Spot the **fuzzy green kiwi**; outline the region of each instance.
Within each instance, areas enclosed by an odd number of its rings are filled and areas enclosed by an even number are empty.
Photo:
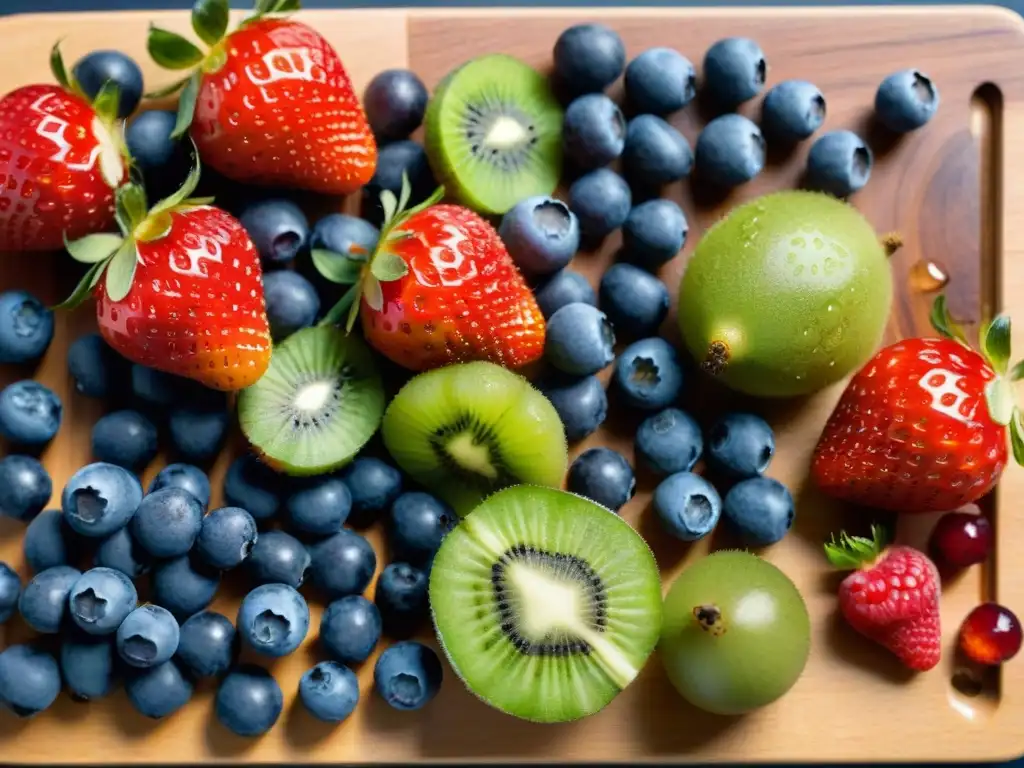
[[[430,569],[429,598],[439,641],[453,668],[472,693],[490,705],[513,716],[537,722],[566,722],[598,712],[632,682],[657,644],[662,622],[661,586],[657,564],[647,544],[625,520],[587,499],[554,489],[520,485],[495,493],[461,521],[444,539]]]
[[[386,403],[383,385],[370,351],[360,339],[333,327],[314,327],[297,331],[275,347],[269,368],[257,383],[241,392],[237,401],[241,430],[265,463],[280,471],[294,475],[313,475],[329,472],[348,463],[375,433],[381,422]]]
[[[425,147],[435,175],[459,202],[483,214],[502,214],[527,196],[552,194],[558,184],[562,170],[562,109],[544,76],[516,58],[503,54],[492,54],[475,58],[452,71],[442,80],[429,104],[425,119]]]
[[[397,393],[385,412],[382,427],[383,442],[394,460],[410,476],[446,500],[461,515],[467,513],[485,497],[502,488],[519,483],[556,487],[561,485],[567,466],[567,445],[563,425],[551,403],[523,377],[496,364],[481,361],[447,366],[416,375]]]

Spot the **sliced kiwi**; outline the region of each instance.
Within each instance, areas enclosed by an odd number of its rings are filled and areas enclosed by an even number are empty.
[[[238,402],[239,422],[244,434],[266,463],[279,471],[294,475],[322,474],[347,464],[374,434],[380,425],[386,402],[383,386],[371,353],[361,340],[333,327],[314,327],[298,331],[274,348],[269,368],[257,383],[241,392]]]
[[[558,490],[522,485],[497,492],[468,515],[444,540],[433,562],[428,592],[439,640],[454,670],[474,694],[497,709],[521,718],[541,722],[560,722],[578,719],[599,711],[632,682],[657,644],[663,616],[658,566],[647,544],[623,519],[587,499]]]
[[[447,75],[436,89],[425,116],[425,145],[432,168],[449,193],[466,206],[485,214],[502,214],[527,196],[552,194],[558,184],[562,170],[562,131],[563,111],[544,76],[516,58],[503,54],[490,54],[473,59]]]
[[[389,453],[405,472],[446,500],[461,515],[467,513],[485,497],[502,488],[519,483],[554,487],[562,485],[567,463],[567,445],[563,426],[552,404],[523,377],[493,363],[478,361],[435,369],[413,377],[395,396],[384,415],[382,435]]]

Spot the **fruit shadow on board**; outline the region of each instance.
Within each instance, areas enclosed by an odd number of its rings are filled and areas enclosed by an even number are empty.
[[[337,735],[339,730],[348,727],[348,722],[336,723],[330,723],[322,721],[312,716],[299,697],[295,696],[282,714],[279,724],[283,726],[284,736],[290,747],[298,752],[309,751],[316,748],[328,739]],[[360,691],[360,699],[368,695],[370,691]]]

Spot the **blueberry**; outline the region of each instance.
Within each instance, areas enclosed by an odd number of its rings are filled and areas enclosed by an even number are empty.
[[[215,714],[218,721],[226,728],[237,735],[245,737],[255,737],[268,732],[277,721],[283,709],[283,696],[280,686],[268,671],[258,666],[245,664],[235,668],[222,681],[215,696]]]
[[[37,632],[45,634],[54,634],[61,630],[68,611],[68,598],[75,581],[82,575],[80,571],[70,566],[60,565],[42,571],[34,576],[25,586],[19,598],[18,609],[25,623]]]
[[[364,93],[363,104],[369,124],[377,138],[385,141],[405,139],[421,125],[427,106],[429,94],[422,80],[413,72],[407,69],[389,69],[379,73],[370,81]]]
[[[765,162],[766,144],[758,126],[748,119],[738,114],[725,114],[710,121],[699,134],[695,149],[695,169],[701,180],[722,188],[733,188],[751,180],[763,170]]]
[[[775,447],[773,431],[769,424],[759,416],[748,413],[731,413],[720,419],[710,430],[708,444],[708,460],[713,468],[732,479],[744,479],[763,474],[768,467],[774,455]]]
[[[145,415],[133,410],[122,410],[107,414],[100,418],[93,427],[91,439],[93,457],[98,461],[110,463],[135,471],[143,469],[153,460],[158,450],[158,435],[156,427]]]
[[[177,650],[180,634],[179,624],[171,613],[161,606],[152,604],[145,604],[130,612],[116,631],[116,643],[118,654],[127,664],[137,668],[147,668],[155,666],[171,659]]]
[[[665,120],[654,115],[644,114],[634,118],[629,122],[622,159],[624,173],[630,180],[647,188],[659,188],[664,185],[684,178],[689,175],[693,164],[693,152],[686,138]],[[620,226],[626,220],[624,216]]]
[[[605,166],[620,156],[623,152],[626,130],[626,121],[619,106],[603,93],[589,93],[573,100],[566,109],[563,124],[563,141],[565,154],[580,170],[591,170]]]
[[[875,98],[874,106],[877,119],[888,129],[897,133],[905,133],[921,128],[930,120],[937,110],[940,100],[939,92],[933,81],[920,71],[913,69],[906,69],[888,75],[879,86]]]
[[[39,461],[33,457],[21,455],[10,455],[0,460],[0,515],[23,521],[29,521],[39,514],[48,502],[52,493],[52,481],[50,475]]]
[[[688,234],[688,223],[682,209],[672,200],[657,198],[640,203],[631,209],[622,228],[623,254],[630,262],[654,272],[682,251]]]
[[[655,333],[668,313],[670,301],[668,289],[658,277],[638,267],[624,263],[618,263],[611,266],[604,274],[599,287],[600,305],[616,330],[635,337],[643,337]]]
[[[345,482],[337,477],[321,477],[306,482],[292,493],[288,498],[285,505],[289,523],[295,530],[310,534],[326,536],[340,531],[351,510],[352,496]]]
[[[637,459],[654,473],[661,475],[669,475],[691,471],[702,455],[703,449],[702,433],[696,421],[686,413],[676,408],[668,408],[645,419],[638,428],[635,441]]]
[[[196,548],[199,555],[209,566],[220,570],[228,570],[237,566],[249,558],[258,539],[257,525],[253,517],[245,510],[238,507],[223,507],[212,511],[203,518],[201,529],[196,542]]]
[[[571,303],[582,303],[596,306],[597,300],[596,293],[585,277],[578,273],[567,269],[562,269],[549,278],[535,290],[535,298],[544,317],[548,319],[559,309]]]
[[[597,308],[584,303],[572,303],[554,313],[548,321],[545,351],[545,357],[549,363],[562,372],[579,376],[591,375],[603,369],[614,360],[615,335],[607,316]]]
[[[687,542],[697,541],[711,532],[717,524],[722,512],[722,501],[714,487],[702,477],[686,470],[670,475],[655,488],[653,499],[654,509],[664,530],[674,537]]]
[[[633,470],[626,458],[621,454],[611,449],[600,447],[588,449],[577,457],[570,466],[567,478],[567,488],[569,492],[588,498],[612,511],[616,512],[632,498],[637,487]]]
[[[147,193],[152,202],[165,198],[180,187],[193,163],[191,143],[185,138],[174,139],[171,135],[176,124],[177,112],[168,110],[147,110],[138,115],[128,124],[125,134],[126,145],[143,176]]]
[[[255,542],[250,555],[246,562],[246,569],[257,585],[280,583],[295,588],[302,586],[310,569],[311,557],[305,545],[294,537],[282,531],[272,530],[261,534]]]
[[[635,342],[628,346],[617,359],[614,375],[614,382],[619,393],[627,405],[638,409],[654,411],[663,409],[676,401],[682,389],[683,375],[680,361],[675,348],[662,338],[654,337]]]
[[[402,477],[399,471],[381,460],[371,457],[362,457],[354,460],[346,469],[343,475],[343,479],[348,487],[352,498],[351,524],[364,525],[375,519],[390,506],[402,491]]]
[[[655,47],[644,51],[626,66],[624,80],[627,99],[637,112],[664,116],[683,108],[693,100],[696,94],[696,75],[693,64],[684,56],[674,49],[663,47]]]
[[[361,663],[367,659],[379,641],[382,631],[382,618],[376,605],[361,595],[351,595],[331,602],[322,614],[319,635],[320,642],[329,655],[335,660],[346,663]]]
[[[30,645],[10,645],[0,653],[0,703],[18,717],[29,718],[49,708],[58,697],[62,684],[59,666],[55,657]]]
[[[165,467],[158,473],[149,486],[149,493],[170,487],[180,488],[187,491],[197,498],[205,508],[209,503],[211,492],[209,480],[205,472],[196,466],[183,463],[175,463]]]
[[[0,624],[7,622],[16,612],[21,591],[21,580],[17,573],[6,563],[0,562]]]
[[[105,635],[114,633],[128,614],[136,608],[138,603],[138,595],[135,587],[130,578],[118,570],[98,566],[83,573],[73,584],[68,596],[70,616],[76,625],[90,635]]]
[[[299,697],[302,703],[313,716],[321,721],[334,723],[343,721],[353,713],[358,703],[360,694],[359,682],[354,672],[344,665],[330,661],[319,663],[302,675],[299,685]]]
[[[418,710],[431,701],[439,691],[443,675],[441,664],[435,652],[421,643],[413,641],[401,641],[386,649],[378,658],[374,668],[374,686],[378,694],[393,708],[406,711]]]
[[[171,412],[168,421],[170,441],[175,455],[186,462],[205,463],[216,458],[225,442],[229,428],[230,414],[222,408],[200,407],[180,407]]]
[[[870,178],[874,159],[872,151],[860,137],[848,130],[835,130],[823,134],[812,144],[808,155],[805,173],[805,183],[808,188],[823,192],[842,198],[850,195],[864,187]]]
[[[309,547],[311,558],[311,574],[313,583],[332,598],[361,594],[369,584],[376,569],[376,555],[374,549],[365,538],[350,530],[345,529]]]
[[[142,500],[142,488],[137,476],[121,467],[107,463],[92,463],[77,471],[69,480],[63,490],[61,500],[64,516],[70,527],[83,536],[104,538],[127,525]]]
[[[723,109],[731,109],[755,97],[763,88],[766,80],[767,66],[764,54],[756,42],[748,38],[732,37],[717,41],[706,52],[703,63],[704,88],[711,100]]]
[[[427,493],[413,491],[404,493],[396,499],[390,510],[388,530],[388,540],[392,554],[395,558],[418,565],[426,565],[430,563],[448,532],[454,527],[457,517],[448,505]]]
[[[313,325],[320,310],[320,301],[318,293],[311,282],[295,271],[282,270],[264,274],[264,286],[266,310],[274,341],[280,341],[298,330]]]
[[[599,168],[582,176],[572,183],[569,190],[570,208],[578,218],[582,236],[591,239],[600,239],[622,226],[631,208],[632,200],[630,188],[624,179],[612,170],[605,168]]]
[[[0,292],[0,363],[24,363],[37,360],[44,354],[52,341],[54,330],[54,321],[53,312],[42,304],[38,299],[27,292],[18,290]]]
[[[260,256],[262,263],[268,267],[281,266],[294,260],[297,254],[307,246],[309,237],[309,223],[301,208],[290,200],[275,198],[260,201],[246,207],[239,216],[239,220],[251,238]]]
[[[0,436],[15,444],[30,447],[40,447],[50,442],[59,430],[63,414],[63,406],[57,395],[47,387],[37,382],[29,380],[22,380],[9,385],[0,392]]]
[[[751,546],[767,546],[780,541],[787,533],[792,525],[795,515],[794,500],[787,487],[775,479],[766,477],[754,477],[739,482],[731,488],[725,497],[723,511],[726,520]]]
[[[109,346],[98,333],[91,333],[78,338],[68,347],[67,358],[68,370],[74,382],[75,390],[84,396],[96,398],[108,398],[116,393],[129,372],[129,363]]]
[[[391,637],[402,637],[412,635],[429,615],[428,590],[428,577],[424,572],[406,563],[397,562],[387,565],[383,570],[378,580],[375,593],[375,601],[380,613],[384,629]]]
[[[155,603],[167,609],[182,621],[210,605],[214,598],[220,582],[219,573],[192,560],[188,555],[165,561],[155,567],[151,578],[152,584],[152,598]]]
[[[114,690],[116,675],[116,649],[114,641],[109,637],[97,637],[76,633],[71,636],[65,637],[60,647],[59,661],[61,674],[65,685],[73,699],[77,701],[87,701],[96,700],[104,697]]]
[[[544,393],[551,402],[564,426],[566,439],[571,442],[579,441],[596,431],[606,419],[608,404],[606,392],[601,382],[596,376],[591,375],[575,379],[564,380],[560,377],[544,388]]]
[[[149,572],[151,568],[150,556],[145,551],[131,535],[128,527],[124,527],[103,540],[97,549],[94,558],[94,565],[98,567],[110,568],[119,571],[132,579],[136,579]]]
[[[578,249],[580,237],[578,219],[561,200],[545,196],[534,196],[526,199],[517,204],[503,216],[499,230],[499,235],[516,265],[527,275],[532,277],[545,276],[562,269],[572,258]]]
[[[623,41],[615,31],[602,24],[589,23],[575,25],[563,31],[556,41],[553,51],[555,73],[562,85],[571,93],[575,95],[600,92],[617,79],[624,69],[626,56]]]
[[[132,706],[141,714],[152,719],[164,718],[183,708],[190,700],[194,691],[194,685],[174,661],[169,660],[141,670],[133,670],[125,679],[125,691]]]
[[[403,140],[387,144],[379,148],[376,168],[373,177],[362,189],[362,215],[374,225],[378,226],[382,223],[384,215],[380,200],[381,193],[386,189],[398,196],[401,190],[403,174],[407,175],[410,187],[410,196],[409,205],[413,206],[426,200],[438,186],[428,161],[425,150],[417,141]]]
[[[205,611],[193,615],[181,625],[179,642],[176,655],[177,661],[193,674],[199,677],[219,676],[227,672],[234,663],[239,651],[238,637],[234,626],[228,618],[221,614],[211,611]]]
[[[60,510],[44,510],[32,520],[26,528],[22,543],[25,560],[33,572],[37,573],[59,565],[68,565],[76,555],[77,535],[68,525]]]
[[[171,487],[156,491],[144,497],[130,524],[132,535],[147,552],[154,557],[163,559],[176,557],[189,552],[199,534],[203,521],[203,507],[197,498],[184,489]]]
[[[89,100],[93,100],[107,82],[117,86],[119,99],[117,117],[124,118],[132,114],[139,105],[143,95],[144,88],[142,71],[136,62],[124,53],[114,50],[98,50],[83,56],[73,67],[72,76]]]
[[[176,404],[183,399],[184,388],[180,386],[185,379],[138,364],[131,364],[131,381],[132,391],[135,397],[145,404],[160,409]]]
[[[223,489],[226,505],[241,507],[246,510],[257,520],[268,520],[276,516],[281,505],[282,482],[279,476],[252,455],[242,455],[230,465],[226,474]]]
[[[820,128],[826,118],[826,102],[820,90],[810,82],[799,80],[786,80],[771,88],[765,96],[762,107],[761,128],[768,140],[792,144],[807,138]]]
[[[368,256],[376,249],[380,231],[366,220],[340,213],[333,213],[322,218],[315,223],[310,241],[311,248],[327,250],[347,256]]]
[[[310,619],[308,606],[302,595],[286,584],[266,584],[257,587],[246,595],[241,602],[237,619],[237,630],[243,640],[254,650],[267,656],[282,657],[294,652],[306,637]]]

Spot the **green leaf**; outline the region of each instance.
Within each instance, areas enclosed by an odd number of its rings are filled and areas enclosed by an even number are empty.
[[[312,249],[311,256],[314,266],[324,278],[334,283],[347,285],[356,283],[359,279],[362,270],[365,265],[365,261],[357,260],[343,254],[325,249]]]
[[[192,78],[191,74],[168,85],[145,94],[147,99],[161,99],[173,95],[182,89],[189,81]]]
[[[73,259],[81,263],[90,264],[96,264],[109,258],[118,250],[124,241],[123,236],[113,233],[95,233],[73,241],[65,241],[65,247]]]
[[[383,295],[380,282],[373,274],[366,276],[363,289],[363,295],[370,308],[379,312],[383,307]]]
[[[941,335],[951,339],[956,340],[966,345],[968,344],[965,333],[961,327],[953,321],[948,311],[945,295],[940,293],[933,304],[930,316],[930,320],[932,325]]]
[[[147,49],[152,59],[158,64],[166,69],[177,70],[189,69],[201,63],[204,57],[203,52],[194,44],[186,38],[176,33],[151,25],[148,32]]]
[[[86,301],[102,274],[108,263],[107,261],[101,261],[92,265],[82,278],[70,296],[62,302],[51,309],[56,310],[70,310],[76,308]]]
[[[1020,361],[1012,367],[1009,373],[1009,378],[1013,381],[1017,381],[1024,378],[1024,361]]]
[[[167,212],[181,204],[190,197],[198,185],[202,169],[198,151],[194,151],[194,165],[181,187],[175,193],[160,201],[150,210],[149,215],[153,216]]]
[[[872,538],[849,536],[845,532],[841,533],[838,540],[833,536],[830,542],[824,546],[827,559],[834,567],[844,570],[856,569],[875,560],[886,546],[887,538],[885,529],[881,526],[872,525]]]
[[[380,199],[384,215],[384,221],[382,226],[386,228],[394,221],[395,215],[398,208],[398,200],[392,191],[385,189],[380,193]]]
[[[117,218],[125,234],[129,234],[140,223],[147,217],[147,202],[144,188],[135,184],[125,184],[115,193]]]
[[[200,39],[212,46],[222,39],[227,29],[230,10],[228,0],[196,0],[193,6],[191,17],[192,28]]]
[[[1011,321],[1008,315],[999,315],[983,331],[981,339],[982,352],[997,374],[1002,375],[1006,373],[1011,352]]]
[[[1015,409],[1010,425],[1010,431],[1011,447],[1015,462],[1019,465],[1024,465],[1024,422],[1022,422],[1022,415],[1020,409]]]
[[[361,300],[365,294],[365,285],[368,280],[372,280],[376,282],[372,275],[368,275],[357,284],[358,292],[356,298],[349,308],[348,316],[346,322],[345,329],[347,333],[351,332],[359,316],[361,305]]]
[[[290,13],[299,10],[301,6],[300,0],[257,0],[254,9],[254,16],[262,16],[270,14]]]
[[[372,275],[382,282],[390,282],[404,277],[408,272],[408,266],[404,260],[395,254],[385,251],[381,251],[375,257],[371,263],[371,271]]]
[[[184,136],[193,121],[201,80],[201,73],[195,72],[187,81],[180,94],[176,122],[170,137],[176,139]]]
[[[111,260],[107,269],[106,282],[106,294],[111,301],[118,302],[125,298],[131,290],[137,265],[137,254],[135,242],[127,239]]]
[[[1000,376],[985,384],[985,391],[986,401],[990,417],[996,423],[1004,426],[1009,424],[1016,409],[1016,406],[1012,383],[1009,379]]]
[[[331,326],[338,325],[350,310],[353,304],[359,296],[361,288],[359,285],[352,285],[346,291],[339,300],[323,318],[318,325],[323,326]]]
[[[70,79],[67,72],[59,46],[64,38],[61,38],[56,41],[51,49],[50,56],[50,67],[53,75],[58,84],[65,88],[70,87]]]
[[[402,179],[398,204],[398,210],[403,211],[405,210],[411,197],[411,185],[409,180],[407,171],[403,170]]]
[[[92,101],[93,108],[96,113],[105,123],[111,124],[118,118],[120,91],[118,84],[111,80],[107,80],[103,85]]]

